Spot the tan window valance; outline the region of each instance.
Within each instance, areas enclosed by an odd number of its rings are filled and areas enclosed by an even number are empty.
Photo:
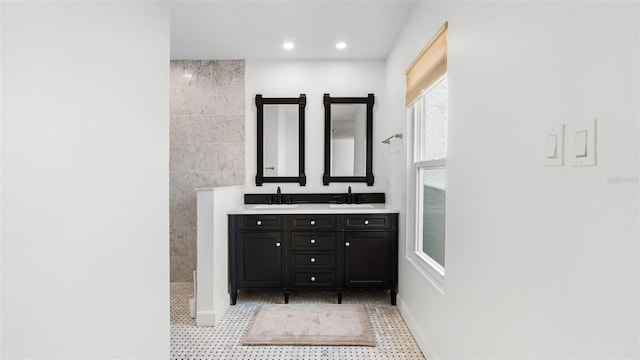
[[[447,34],[448,22],[445,22],[436,34],[409,66],[406,71],[406,105],[408,106],[418,99],[422,93],[426,90],[445,74],[447,69]]]

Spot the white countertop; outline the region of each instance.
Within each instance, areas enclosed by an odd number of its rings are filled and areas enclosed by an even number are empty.
[[[232,209],[227,212],[229,214],[315,214],[345,214],[392,213],[399,213],[399,208],[391,207],[386,204],[284,204],[280,205],[256,204],[245,204],[242,208]]]

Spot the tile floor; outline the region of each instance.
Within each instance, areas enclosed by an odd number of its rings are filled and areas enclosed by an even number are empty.
[[[237,305],[231,306],[216,327],[196,327],[193,320],[189,317],[188,300],[193,294],[192,283],[171,283],[171,360],[251,359],[260,360],[314,360],[363,360],[398,359],[421,360],[425,359],[403,320],[397,308],[389,304],[388,293],[363,291],[355,292],[345,292],[342,303],[362,303],[366,307],[376,340],[377,347],[343,346],[241,346],[239,342],[260,305],[267,303],[283,303],[282,293],[275,291],[244,291],[239,293]],[[290,303],[336,303],[336,295],[332,292],[310,291],[301,291],[291,293]]]
[[[192,282],[170,282],[170,317],[171,325],[186,325],[195,326],[195,319],[190,318],[189,305],[189,299],[194,296],[194,288]]]

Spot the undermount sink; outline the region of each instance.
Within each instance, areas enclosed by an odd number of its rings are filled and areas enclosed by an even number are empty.
[[[338,208],[336,209],[345,208],[350,208],[361,209],[374,208],[374,206],[370,204],[332,204],[328,206],[331,208]]]
[[[300,205],[298,204],[262,204],[260,205],[256,205],[252,207],[255,209],[283,209],[296,208]]]

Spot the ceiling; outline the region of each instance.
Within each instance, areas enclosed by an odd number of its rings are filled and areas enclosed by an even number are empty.
[[[205,1],[175,0],[170,2],[171,20],[171,59],[384,59],[388,54],[416,0],[345,0],[341,1],[319,0],[252,1],[248,0],[223,1],[213,0]],[[287,51],[281,46],[286,40],[295,43],[295,49]],[[339,40],[347,43],[346,49],[340,51],[334,46]]]

